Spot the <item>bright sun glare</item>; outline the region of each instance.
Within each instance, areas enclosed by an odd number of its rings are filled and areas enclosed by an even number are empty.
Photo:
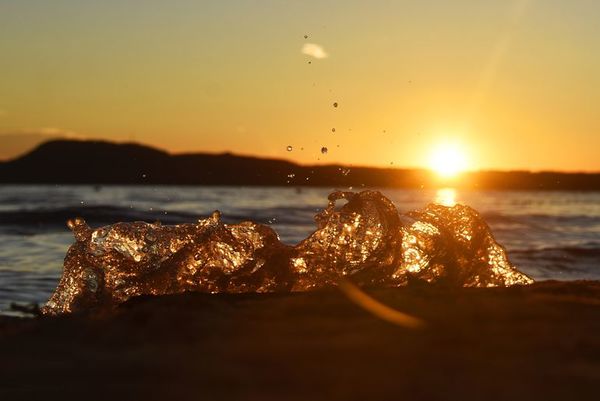
[[[439,175],[444,178],[452,178],[467,168],[467,163],[465,154],[460,148],[460,147],[454,144],[439,144],[431,153],[429,163],[429,167]]]

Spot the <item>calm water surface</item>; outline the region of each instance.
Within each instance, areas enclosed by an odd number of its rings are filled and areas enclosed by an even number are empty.
[[[295,244],[314,230],[313,216],[326,205],[329,189],[315,188],[178,187],[104,186],[39,186],[0,186],[0,311],[6,310],[11,302],[45,302],[55,287],[61,274],[63,257],[74,238],[64,224],[69,217],[82,216],[92,227],[122,221],[161,221],[165,224],[191,222],[200,217],[205,217],[214,210],[221,210],[226,224],[248,219],[271,225],[285,243]],[[418,209],[433,201],[448,204],[458,202],[474,207],[484,216],[499,242],[507,248],[511,260],[523,271],[538,280],[551,279],[569,280],[582,279],[600,279],[600,192],[470,191],[459,192],[451,190],[436,191],[384,189],[383,193],[394,202],[400,211]]]

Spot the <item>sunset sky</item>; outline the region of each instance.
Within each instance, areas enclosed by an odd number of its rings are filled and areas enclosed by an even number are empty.
[[[432,150],[447,143],[462,150],[469,169],[600,170],[600,0],[396,1],[182,1],[0,0],[0,159],[8,158],[47,137],[60,136],[142,142],[174,152],[219,151],[290,159],[304,163],[332,163],[427,168]]]

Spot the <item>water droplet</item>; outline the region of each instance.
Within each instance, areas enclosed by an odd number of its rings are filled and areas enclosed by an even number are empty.
[[[338,107],[338,103],[336,102],[334,102],[333,105],[333,107],[337,108]]]
[[[142,178],[146,178],[146,174],[142,174]]]
[[[216,210],[212,212],[210,217],[212,220],[219,221],[221,218],[221,212],[218,210]]]
[[[323,154],[327,154],[328,150],[328,148],[326,147],[322,147],[321,149],[321,153]]]
[[[308,61],[308,64],[312,64],[312,62],[310,61]]]
[[[85,223],[83,219],[79,217],[75,217],[77,218],[69,219],[67,222],[67,224],[68,228],[72,229]]]
[[[286,149],[287,149],[288,152],[291,152],[293,150],[292,146],[288,145]]]
[[[304,38],[307,39],[308,37],[308,35],[304,35]]]
[[[289,178],[294,178],[295,176],[295,174],[293,173],[291,173],[286,176]]]
[[[332,128],[331,131],[334,132],[337,130],[334,128]]]

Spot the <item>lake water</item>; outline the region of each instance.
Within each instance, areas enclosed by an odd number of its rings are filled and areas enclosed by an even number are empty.
[[[326,205],[329,188],[295,188],[140,186],[0,186],[0,311],[7,309],[11,302],[45,302],[55,288],[61,274],[64,255],[74,238],[64,223],[70,217],[81,216],[93,227],[121,221],[160,221],[166,224],[189,222],[208,215],[214,210],[220,210],[226,223],[250,220],[271,225],[285,243],[296,244],[315,229],[313,216]],[[489,224],[497,240],[507,248],[509,257],[518,268],[537,280],[556,279],[563,280],[600,279],[600,192],[477,191],[381,189],[382,193],[392,200],[401,212],[422,208],[432,201],[450,205],[455,201],[476,208]]]

